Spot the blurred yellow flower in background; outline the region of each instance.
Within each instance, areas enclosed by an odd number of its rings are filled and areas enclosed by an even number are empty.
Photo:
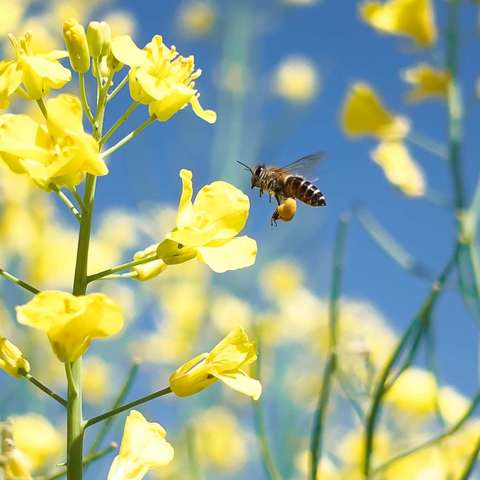
[[[109,364],[100,357],[96,356],[89,356],[84,360],[83,364],[82,381],[83,393],[87,401],[93,404],[101,404],[109,394],[112,386],[111,379],[114,378],[113,372]]]
[[[0,0],[0,11],[4,12],[8,12],[8,14],[2,15],[0,19],[0,35],[4,36],[13,31],[15,31],[23,16],[28,6],[28,2],[25,0]]]
[[[400,142],[382,142],[371,153],[372,158],[383,170],[387,180],[404,194],[411,197],[419,197],[424,195],[426,190],[426,183],[423,172],[420,167],[413,159],[404,143]]]
[[[433,6],[431,0],[389,0],[383,3],[378,1],[368,1],[363,2],[360,6],[360,13],[363,20],[379,31],[386,33],[406,36],[412,39],[421,47],[427,47],[431,46],[436,42],[437,36]]]
[[[8,96],[17,91],[22,83],[25,89],[27,97],[33,100],[38,100],[48,94],[51,89],[60,89],[71,80],[71,72],[60,64],[59,59],[64,58],[68,55],[65,51],[54,50],[47,53],[38,54],[33,52],[31,47],[32,35],[27,32],[24,36],[18,39],[12,35],[9,36],[15,51],[16,59],[12,60],[3,61],[0,73],[2,109],[8,107],[8,99],[5,94]]]
[[[231,388],[256,400],[260,397],[262,388],[260,382],[248,376],[241,368],[252,364],[257,358],[255,345],[249,340],[245,331],[238,326],[232,331],[208,353],[201,354],[179,367],[170,377],[170,387],[175,394],[180,397],[192,395],[199,392],[219,380]]]
[[[453,388],[449,386],[441,386],[438,391],[438,404],[443,420],[449,425],[457,423],[464,414],[468,411],[470,404],[469,400],[463,395]]]
[[[259,285],[266,297],[272,300],[280,299],[289,297],[297,291],[302,285],[304,277],[303,271],[294,260],[283,259],[271,262],[264,267],[260,272]]]
[[[57,24],[53,25],[51,19],[48,14],[44,14],[36,16],[30,16],[24,17],[21,23],[16,28],[11,30],[18,36],[22,35],[26,32],[34,32],[34,34],[31,38],[29,48],[35,54],[46,54],[56,49],[56,47],[61,43],[61,39],[58,36]]]
[[[351,137],[372,136],[384,140],[395,140],[404,138],[409,133],[410,125],[407,118],[400,116],[396,116],[386,109],[382,104],[381,100],[371,86],[366,83],[358,82],[350,86],[341,111],[341,125],[345,134]]]
[[[0,156],[14,173],[27,173],[37,185],[44,189],[48,189],[51,183],[61,186],[67,186],[72,187],[80,183],[87,172],[96,175],[106,175],[108,170],[99,153],[99,146],[92,136],[84,132],[82,121],[82,109],[80,101],[76,96],[63,94],[47,101],[48,120],[46,125],[37,123],[27,115],[4,114],[0,116]]]
[[[319,463],[317,473],[317,480],[340,480],[339,474],[337,469],[332,461],[327,455],[323,455]],[[295,463],[297,469],[303,477],[300,478],[309,478],[310,470],[310,460],[311,456],[309,450],[303,450],[296,456]]]
[[[214,6],[209,1],[199,0],[194,0],[182,5],[178,13],[178,22],[181,29],[184,33],[190,36],[200,36],[208,34],[215,25],[216,13]]]
[[[435,412],[438,387],[434,377],[430,372],[417,368],[409,368],[403,372],[393,384],[387,392],[385,396],[385,402],[406,413],[421,416],[431,415]]]
[[[448,89],[450,82],[450,76],[448,72],[442,69],[433,68],[424,62],[414,67],[406,69],[402,72],[402,77],[404,81],[412,85],[412,90],[407,95],[407,102],[416,103],[431,98],[437,98],[444,99],[447,95]]]
[[[395,462],[385,470],[382,478],[386,480],[397,480],[401,479],[416,480],[437,480],[450,478],[448,464],[445,457],[440,449],[436,447],[420,450],[405,457]]]
[[[150,469],[167,465],[174,459],[174,452],[173,448],[166,440],[166,431],[160,424],[147,421],[143,415],[138,411],[132,410],[126,420],[121,444],[119,453],[113,461],[108,474],[108,480],[139,480],[143,479]]]
[[[195,70],[194,57],[182,57],[173,46],[169,48],[164,44],[161,35],[156,35],[143,49],[139,49],[128,35],[115,37],[112,41],[112,53],[117,60],[131,67],[129,74],[130,93],[134,101],[148,105],[150,114],[155,116],[159,121],[167,121],[177,112],[190,104],[195,114],[209,123],[216,123],[216,113],[211,110],[205,110],[201,107],[195,87],[195,81],[201,74],[201,70]]]
[[[74,296],[68,293],[59,291],[45,291],[36,295],[31,301],[24,305],[16,308],[18,322],[47,333],[53,350],[61,362],[74,361],[88,349],[90,343],[92,339],[109,337],[119,332],[123,326],[123,316],[119,307],[104,294],[94,293],[82,296]]]
[[[10,417],[14,443],[26,459],[29,471],[33,471],[42,469],[54,462],[62,452],[64,447],[62,436],[46,418],[38,414],[30,413],[22,415]]]
[[[28,361],[18,347],[17,347],[4,337],[0,336],[0,368],[10,375],[17,378],[24,375],[30,371],[30,366]]]
[[[137,27],[137,23],[135,17],[127,10],[113,10],[108,13],[103,19],[111,28],[112,37],[115,37],[123,35],[127,35],[132,36],[135,34]]]
[[[235,415],[225,408],[221,407],[212,407],[195,415],[194,420],[194,431],[199,457],[205,465],[209,468],[232,474],[242,468],[248,459],[247,440],[245,433]]]
[[[213,297],[211,301],[210,313],[210,317],[213,324],[221,333],[225,334],[232,330],[233,326],[239,326],[246,328],[251,324],[253,313],[251,308],[248,303],[233,295],[225,293]]]
[[[276,94],[284,99],[293,103],[307,103],[313,100],[320,88],[320,81],[319,74],[315,65],[309,58],[297,55],[298,56],[290,56],[284,59],[278,66],[273,75],[273,87]]]

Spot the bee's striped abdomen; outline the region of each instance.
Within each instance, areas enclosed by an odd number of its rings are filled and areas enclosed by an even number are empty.
[[[300,176],[290,175],[285,181],[285,188],[284,188],[286,196],[294,197],[311,206],[326,206],[326,201],[324,195],[314,184]]]

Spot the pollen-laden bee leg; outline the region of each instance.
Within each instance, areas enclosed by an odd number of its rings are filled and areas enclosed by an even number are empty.
[[[261,187],[259,190],[259,197],[262,197],[263,193],[263,189]]]
[[[281,199],[279,195],[277,194],[275,194],[275,198],[277,202],[278,205],[282,204],[281,203]]]
[[[272,195],[269,193],[269,203],[271,203],[272,199]]]
[[[271,226],[276,226],[277,228],[277,221],[280,217],[279,216],[278,208],[276,208],[272,215],[271,220]]]

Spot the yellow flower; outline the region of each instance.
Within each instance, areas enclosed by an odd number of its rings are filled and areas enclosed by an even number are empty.
[[[11,417],[12,429],[14,443],[16,447],[23,455],[27,461],[28,469],[32,471],[43,468],[51,462],[55,461],[62,451],[63,445],[62,436],[46,418],[40,415],[31,413],[23,415]]]
[[[228,410],[222,407],[214,407],[200,413],[196,416],[194,421],[195,429],[195,435],[199,457],[205,461],[210,468],[219,470],[226,473],[233,473],[241,468],[245,463],[248,457],[247,444],[247,439],[236,417]]]
[[[300,267],[294,261],[286,260],[279,260],[270,263],[261,271],[260,280],[260,287],[267,297],[274,300],[278,298],[286,298],[292,295],[301,287],[303,280],[303,273]]]
[[[437,38],[437,33],[435,23],[434,12],[431,0],[389,0],[384,3],[377,1],[365,1],[360,7],[360,13],[363,20],[379,31],[386,33],[398,35],[403,35],[412,38],[420,47],[428,47],[434,44]]]
[[[23,0],[0,0],[0,11],[7,12],[9,14],[2,15],[0,21],[0,35],[5,36],[10,32],[15,30],[20,22],[28,6],[27,1]]]
[[[94,404],[99,404],[107,397],[111,384],[110,380],[112,377],[110,366],[101,358],[96,356],[92,356],[85,359],[83,363],[82,382],[84,395],[87,401]]]
[[[357,82],[351,86],[345,100],[341,114],[341,124],[344,131],[349,137],[373,136],[383,140],[392,140],[404,138],[408,134],[410,126],[408,120],[401,116],[395,116],[384,107],[380,99],[370,85],[361,82]]]
[[[422,101],[429,98],[445,98],[447,94],[448,88],[450,81],[450,76],[448,72],[442,69],[436,69],[426,64],[422,63],[415,67],[404,70],[402,76],[403,80],[412,85],[413,85],[413,89],[407,94],[407,101],[414,103]]]
[[[200,0],[194,0],[184,5],[179,12],[179,23],[181,28],[187,35],[194,36],[201,36],[209,33],[212,29],[215,23],[216,13],[212,5],[208,2]]]
[[[0,368],[10,375],[17,378],[24,375],[30,371],[30,367],[29,363],[18,348],[4,337],[0,336]]]
[[[195,81],[201,75],[201,71],[195,69],[193,56],[185,57],[178,55],[174,47],[169,48],[164,44],[161,36],[157,35],[143,49],[139,49],[128,35],[116,37],[112,41],[112,53],[117,60],[131,67],[129,75],[130,94],[135,101],[148,105],[150,114],[155,116],[159,121],[167,121],[177,112],[190,104],[195,114],[209,123],[216,123],[216,113],[211,110],[205,110],[201,107],[195,87]]]
[[[470,405],[469,400],[463,395],[453,388],[448,386],[439,387],[438,396],[438,405],[443,418],[447,424],[451,425],[457,423],[460,419],[467,411]]]
[[[108,170],[100,155],[98,143],[91,136],[84,132],[82,122],[82,109],[80,101],[77,97],[70,95],[60,95],[47,101],[48,119],[46,125],[37,123],[33,119],[26,115],[5,114],[0,116],[0,156],[14,173],[27,173],[40,188],[48,189],[51,183],[61,186],[73,187],[81,182],[85,173],[90,173],[94,175],[106,175]]]
[[[358,429],[347,433],[338,443],[338,450],[337,455],[342,461],[351,466],[358,466],[362,464],[365,452],[365,446],[364,433],[362,429]],[[375,463],[381,463],[387,460],[391,456],[393,448],[391,435],[386,431],[381,429],[376,431],[374,436],[373,447],[374,454],[373,458]]]
[[[389,181],[406,195],[412,197],[418,197],[425,194],[426,186],[423,172],[411,157],[407,148],[403,142],[381,142],[378,146],[371,154],[373,159],[383,170],[385,175]]]
[[[174,454],[173,447],[165,440],[166,432],[164,428],[158,423],[148,422],[140,412],[132,410],[126,419],[124,431],[119,453],[113,461],[109,471],[107,480],[141,480],[147,473],[149,469],[156,468],[167,465],[173,460]]]
[[[68,293],[59,291],[45,291],[36,295],[31,301],[24,305],[16,308],[18,322],[46,332],[52,347],[59,360],[63,362],[75,360],[87,350],[92,339],[109,337],[119,332],[123,326],[123,316],[119,307],[110,298],[103,294],[95,293],[82,296],[74,296]]]
[[[286,100],[295,103],[308,103],[314,98],[319,88],[319,76],[316,68],[312,61],[305,57],[301,56],[290,56],[283,60],[274,73],[273,84],[275,93]]]
[[[255,345],[249,341],[247,334],[242,328],[237,327],[224,338],[211,352],[200,354],[177,369],[170,377],[170,387],[175,394],[180,397],[192,395],[208,387],[219,379],[231,388],[257,400],[261,394],[261,385],[259,381],[249,377],[241,368],[252,364],[257,358]]]
[[[60,64],[58,60],[67,56],[65,51],[54,50],[48,53],[42,54],[34,54],[31,47],[32,36],[29,32],[19,39],[17,39],[11,35],[9,37],[14,47],[16,55],[16,60],[3,61],[3,67],[0,71],[0,80],[2,99],[1,104],[8,106],[8,100],[4,94],[12,95],[22,83],[29,99],[37,100],[48,94],[51,89],[60,89],[71,80],[71,72]],[[8,84],[8,88],[4,87]]]
[[[398,409],[407,413],[421,416],[425,415],[429,415],[435,412],[436,398],[438,392],[435,379],[430,372],[416,368],[409,368],[402,373],[386,394],[385,401]]]
[[[30,480],[32,479],[27,460],[20,450],[15,446],[11,426],[11,422],[9,421],[0,424],[0,444],[2,448],[2,460],[0,466],[0,471],[2,474],[2,479],[8,480],[12,480],[16,479],[21,480]]]
[[[412,480],[445,479],[450,478],[449,473],[448,462],[439,448],[428,448],[411,454],[394,463],[386,469],[383,478],[386,480],[392,480],[405,479]]]
[[[215,296],[211,304],[210,317],[213,324],[221,333],[228,333],[233,326],[247,327],[251,322],[253,313],[248,303],[230,294],[220,294],[222,295]]]
[[[111,30],[112,38],[117,36],[124,35],[128,35],[133,36],[137,28],[136,21],[135,17],[131,14],[129,10],[111,10],[109,14],[104,17],[104,21],[109,25]]]

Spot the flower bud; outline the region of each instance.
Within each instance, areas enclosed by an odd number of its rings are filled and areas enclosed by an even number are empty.
[[[10,375],[17,378],[26,374],[30,371],[30,367],[29,363],[25,358],[20,350],[4,337],[0,337],[0,368],[7,372]]]
[[[69,18],[64,22],[63,27],[64,39],[69,55],[72,68],[79,73],[85,73],[90,67],[90,56],[88,43],[84,28],[75,18]]]
[[[108,53],[110,49],[111,37],[111,30],[109,24],[104,22],[93,21],[89,23],[87,31],[87,38],[90,54],[94,58],[98,58],[104,56]]]

